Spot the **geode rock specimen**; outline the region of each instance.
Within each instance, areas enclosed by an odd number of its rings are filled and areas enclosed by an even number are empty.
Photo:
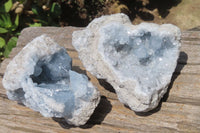
[[[169,84],[177,63],[177,59],[179,55],[180,41],[181,32],[176,26],[169,24],[158,25],[151,23],[142,23],[138,25],[132,25],[131,22],[127,16],[123,14],[115,14],[108,16],[103,16],[94,20],[84,29],[80,31],[75,31],[73,34],[72,44],[79,53],[79,57],[82,61],[85,68],[98,78],[106,79],[115,89],[119,99],[123,103],[128,106],[133,110],[137,112],[146,112],[156,107],[167,90]]]
[[[57,44],[50,38],[45,35],[36,38],[25,46],[18,55],[16,55],[7,67],[3,80],[3,85],[7,91],[8,98],[20,102],[34,110],[40,112],[43,116],[48,117],[64,117],[67,122],[77,126],[85,124],[90,117],[98,103],[99,103],[100,97],[99,93],[95,87],[89,82],[87,77],[83,74],[79,74],[71,70],[72,61],[65,49]]]

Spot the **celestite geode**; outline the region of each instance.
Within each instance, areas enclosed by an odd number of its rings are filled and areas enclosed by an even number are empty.
[[[98,91],[92,84],[85,75],[77,73],[71,70],[72,61],[65,49],[57,44],[50,38],[45,35],[43,35],[36,38],[26,45],[13,59],[8,65],[3,80],[3,87],[7,90],[7,94],[9,99],[17,101],[36,111],[39,111],[43,116],[48,117],[64,117],[66,121],[70,124],[78,126],[85,124],[90,117],[100,100],[100,96]]]
[[[137,112],[146,112],[156,107],[163,96],[166,92],[177,63],[178,55],[179,57],[180,39],[181,33],[179,28],[171,24],[167,24],[159,25],[151,23],[142,23],[138,25],[133,25],[127,16],[123,14],[113,14],[115,15],[103,16],[93,20],[85,29],[78,31],[74,31],[72,40],[72,44],[79,53],[79,57],[86,69],[98,78],[106,79],[115,89],[119,99],[123,103],[129,106],[133,110]]]

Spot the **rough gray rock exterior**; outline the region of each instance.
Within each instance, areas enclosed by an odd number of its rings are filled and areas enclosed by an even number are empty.
[[[57,44],[50,38],[45,35],[43,35],[36,38],[26,45],[13,59],[9,64],[5,73],[3,80],[3,85],[5,89],[6,87],[8,97],[9,99],[17,101],[36,111],[39,111],[43,116],[48,117],[64,117],[66,121],[70,124],[78,126],[85,124],[92,114],[94,110],[98,104],[100,99],[100,95],[98,91],[92,84],[85,75],[77,73],[71,70],[72,61],[65,49]]]
[[[98,78],[106,79],[115,89],[119,99],[123,103],[128,106],[133,110],[137,112],[145,112],[151,110],[157,106],[160,100],[166,92],[171,79],[172,73],[174,72],[179,54],[181,32],[179,28],[170,24],[159,25],[151,23],[142,23],[138,25],[132,25],[131,22],[127,16],[123,14],[115,14],[108,16],[103,16],[94,20],[83,30],[73,32],[72,44],[79,53],[79,57],[86,69]]]

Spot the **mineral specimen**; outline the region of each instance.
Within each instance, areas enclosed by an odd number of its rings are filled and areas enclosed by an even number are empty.
[[[57,44],[50,38],[45,35],[36,38],[25,46],[14,58],[9,64],[5,73],[3,80],[3,86],[6,88],[8,97],[9,99],[17,101],[36,111],[39,111],[43,116],[48,117],[63,117],[70,124],[78,126],[85,124],[90,117],[98,103],[99,103],[100,97],[98,90],[89,82],[87,77],[83,74],[79,74],[71,70],[72,61],[65,49]]]
[[[151,23],[142,23],[138,25],[132,25],[131,22],[127,16],[123,14],[116,14],[108,16],[103,16],[93,20],[84,30],[76,31],[73,34],[72,44],[79,53],[79,57],[86,69],[98,78],[106,79],[115,89],[119,99],[123,103],[128,106],[133,110],[137,112],[146,112],[156,107],[163,96],[166,92],[177,63],[177,59],[179,55],[180,41],[181,32],[178,27],[168,24],[159,25]]]

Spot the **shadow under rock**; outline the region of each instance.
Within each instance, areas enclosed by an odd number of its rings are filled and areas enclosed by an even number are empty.
[[[87,74],[86,70],[82,70],[79,66],[72,66],[72,69],[70,69],[80,74],[82,74],[87,75]]]
[[[158,106],[154,109],[150,111],[146,112],[135,112],[136,115],[143,116],[149,116],[159,111],[160,111],[162,104],[162,102],[166,102],[169,96],[169,94],[174,82],[179,75],[180,75],[181,71],[186,64],[187,64],[188,56],[185,52],[181,51],[179,55],[179,57],[177,61],[178,62],[176,67],[175,71],[172,76],[171,81],[168,87],[167,91],[163,97],[160,101]],[[127,108],[131,109],[128,107],[127,107]]]
[[[168,87],[167,91],[163,97],[161,101],[166,102],[169,96],[170,90],[172,89],[174,82],[176,79],[181,73],[181,71],[187,63],[188,57],[188,56],[185,52],[181,51],[179,55],[179,57],[177,63],[178,61],[175,71],[172,76],[171,81]],[[179,62],[180,61],[182,62]]]
[[[106,89],[107,90],[113,93],[116,93],[115,90],[111,84],[109,83],[104,79],[98,79],[100,85]]]
[[[149,116],[155,113],[160,111],[162,105],[162,101],[160,101],[157,107],[154,109],[147,112],[135,112],[136,115],[141,116]]]
[[[111,111],[112,107],[112,106],[110,102],[105,96],[101,96],[101,99],[99,103],[94,112],[88,121],[85,125],[81,126],[81,128],[90,128],[97,124],[101,124],[109,112]]]
[[[85,129],[90,128],[97,124],[101,124],[104,119],[111,110],[112,108],[112,104],[111,106],[110,100],[109,102],[105,96],[101,96],[101,99],[98,105],[95,109],[93,113],[90,118],[85,125],[80,126],[80,128],[81,128]],[[66,122],[64,118],[51,118],[55,121],[58,122],[61,127],[65,129],[75,128],[77,126],[70,125]]]

